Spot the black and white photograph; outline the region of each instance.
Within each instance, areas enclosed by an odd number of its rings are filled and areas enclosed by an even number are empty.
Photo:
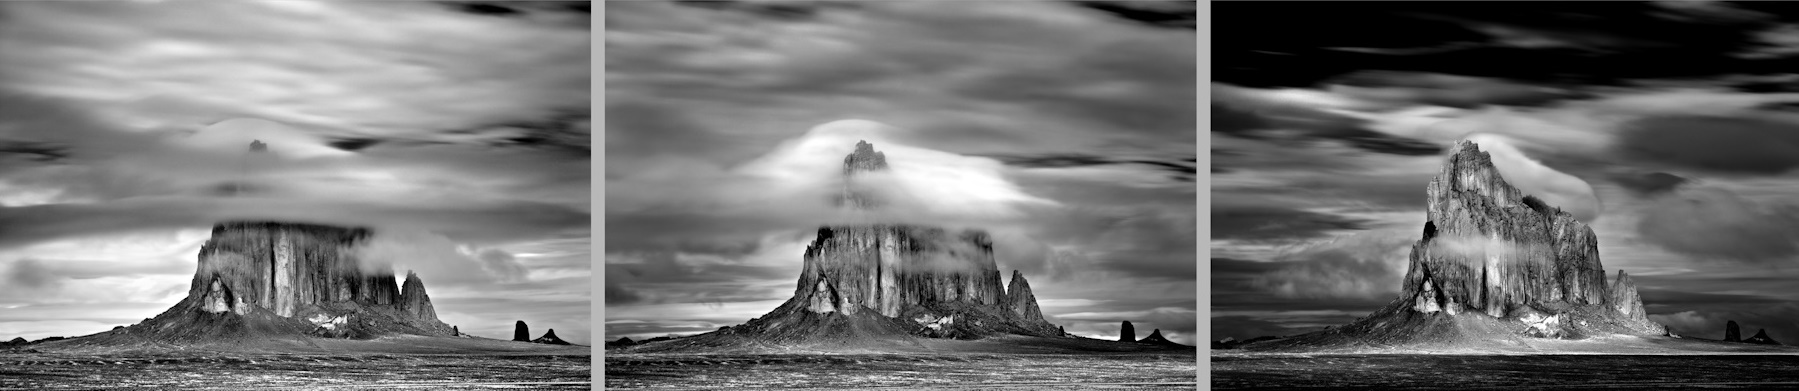
[[[956,1],[696,2],[632,1],[605,3],[604,18],[604,386],[610,389],[1195,389],[1199,369],[1197,188],[1197,3],[1185,1]]]
[[[1210,386],[1215,389],[1300,388],[1361,389],[1773,389],[1798,385],[1799,347],[1799,266],[1799,45],[1799,6],[1789,2],[1230,2],[1212,2],[1210,131]]]
[[[590,389],[593,380],[592,238],[592,6],[589,2],[257,1],[0,1],[0,389]]]

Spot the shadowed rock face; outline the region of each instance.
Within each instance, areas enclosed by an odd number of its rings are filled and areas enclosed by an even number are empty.
[[[1474,310],[1499,318],[1521,305],[1544,309],[1559,309],[1569,305],[1606,304],[1614,294],[1606,289],[1603,268],[1598,257],[1597,240],[1590,228],[1567,213],[1527,195],[1506,182],[1492,164],[1489,155],[1470,142],[1462,141],[1453,148],[1440,174],[1427,185],[1427,220],[1421,240],[1413,246],[1404,289],[1420,312],[1444,311],[1453,314]]]
[[[1766,334],[1765,329],[1758,329],[1758,332],[1753,336],[1742,341],[1746,343],[1773,345],[1781,345],[1780,343],[1772,339]]]
[[[1120,337],[1119,341],[1124,342],[1132,342],[1136,341],[1134,326],[1128,321],[1123,321],[1121,327]]]
[[[1741,342],[1739,325],[1733,321],[1727,321],[1724,341],[1730,342]]]
[[[527,342],[531,340],[528,327],[524,321],[520,320],[515,323],[515,331],[513,341]]]

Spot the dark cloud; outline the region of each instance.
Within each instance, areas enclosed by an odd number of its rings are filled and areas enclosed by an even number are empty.
[[[1296,106],[1256,107],[1237,108],[1228,103],[1213,102],[1211,108],[1213,117],[1212,131],[1236,137],[1255,139],[1298,139],[1287,142],[1312,140],[1316,139],[1335,140],[1357,148],[1373,152],[1410,156],[1432,155],[1440,153],[1441,147],[1432,143],[1395,136],[1368,129],[1368,121],[1343,115]],[[1300,131],[1300,137],[1288,136],[1287,132]]]
[[[1711,188],[1687,188],[1654,201],[1646,207],[1636,228],[1647,244],[1691,255],[1755,263],[1788,263],[1799,253],[1799,208],[1791,205],[1759,205],[1727,190]]]
[[[1220,41],[1214,57],[1217,81],[1247,86],[1310,86],[1329,78],[1363,69],[1385,69],[1582,84],[1615,83],[1623,79],[1711,75],[1732,69],[1775,70],[1774,64],[1745,61],[1734,54],[1760,45],[1752,33],[1770,25],[1768,19],[1732,9],[1748,5],[1719,3],[1712,7],[1667,7],[1645,2],[1533,4],[1487,3],[1455,8],[1446,4],[1412,3],[1357,4],[1343,3],[1306,3],[1298,13],[1291,4],[1227,3],[1214,6],[1214,31],[1233,38]],[[1328,34],[1290,34],[1299,30],[1332,32]],[[1370,25],[1385,26],[1380,29],[1363,28]]]
[[[1059,168],[1127,164],[1136,164],[1155,168],[1174,174],[1172,178],[1184,181],[1192,181],[1197,170],[1194,159],[1175,160],[1132,158],[1118,158],[1076,153],[1061,153],[1059,154],[1029,155],[986,155],[1009,165],[1034,168]]]
[[[38,260],[28,258],[13,262],[11,268],[7,271],[5,280],[8,285],[33,289],[42,289],[57,286],[59,281],[62,277],[55,275]]]
[[[1271,206],[1221,206],[1215,204],[1211,216],[1211,230],[1213,239],[1243,239],[1256,240],[1279,239],[1300,239],[1318,237],[1330,231],[1366,229],[1365,222],[1358,219],[1329,214]]]
[[[1625,125],[1616,147],[1621,155],[1647,161],[1726,173],[1757,174],[1778,174],[1799,166],[1799,126],[1785,121],[1743,116],[1662,116],[1638,120]]]
[[[1196,11],[1197,3],[1190,1],[1074,1],[1078,5],[1109,13],[1121,18],[1129,19],[1153,26],[1163,27],[1192,29],[1196,28]]]
[[[801,20],[815,17],[821,9],[829,6],[829,4],[821,3],[808,3],[790,2],[786,3],[774,2],[756,2],[740,1],[710,0],[708,1],[675,1],[675,4],[704,9],[740,12],[774,19],[793,20]]]
[[[329,145],[335,148],[347,151],[358,151],[385,141],[380,139],[364,138],[341,138],[330,141]]]
[[[512,8],[492,3],[468,2],[466,3],[450,3],[459,11],[482,15],[504,16],[522,14],[522,11]]]
[[[1435,105],[1462,108],[1476,108],[1488,105],[1521,106],[1538,106],[1569,99],[1581,98],[1587,95],[1565,87],[1525,83],[1496,78],[1472,77],[1433,73],[1373,70],[1355,72],[1328,80],[1323,83],[1332,86],[1335,91],[1350,97],[1376,101]]]
[[[1649,196],[1659,195],[1672,190],[1690,181],[1686,178],[1672,174],[1661,172],[1628,172],[1626,173],[1616,173],[1608,177],[1613,182],[1639,194]]]

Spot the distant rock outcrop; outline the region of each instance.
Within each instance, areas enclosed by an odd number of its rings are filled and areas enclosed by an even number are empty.
[[[560,345],[571,345],[571,344],[558,338],[555,334],[553,329],[547,329],[545,335],[530,341],[534,343]]]
[[[1748,343],[1770,345],[1781,345],[1780,343],[1772,339],[1766,334],[1765,329],[1758,329],[1758,332],[1753,336],[1742,341],[1743,342]]]
[[[1733,321],[1727,321],[1725,332],[1724,342],[1741,342],[1739,325]]]
[[[1138,340],[1137,342],[1142,343],[1165,345],[1176,345],[1185,346],[1167,339],[1160,333],[1159,329],[1153,329],[1151,334],[1142,339]]]
[[[531,341],[529,329],[526,323],[519,319],[515,324],[515,329],[513,341],[526,342]]]
[[[4,342],[0,342],[0,344],[11,346],[23,345],[29,342],[21,337],[15,337],[14,339]]]
[[[1123,321],[1121,327],[1119,341],[1124,342],[1135,342],[1136,340],[1134,327],[1130,321]]]

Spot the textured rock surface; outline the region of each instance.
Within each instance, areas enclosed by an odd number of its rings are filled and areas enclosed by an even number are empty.
[[[1119,341],[1124,342],[1132,342],[1136,341],[1134,326],[1128,321],[1123,321],[1121,326],[1120,337]]]
[[[1758,332],[1753,336],[1742,341],[1746,343],[1773,345],[1782,345],[1771,338],[1766,334],[1765,329],[1758,329]]]
[[[1421,313],[1439,309],[1453,314],[1474,310],[1499,318],[1518,305],[1558,310],[1569,305],[1605,304],[1613,293],[1605,290],[1604,272],[1598,256],[1597,241],[1591,229],[1569,214],[1525,194],[1506,182],[1492,164],[1490,157],[1471,142],[1463,141],[1454,146],[1444,167],[1427,187],[1427,220],[1420,241],[1413,246],[1404,291]]]
[[[1647,320],[1647,316],[1635,283],[1625,271],[1619,270],[1616,277],[1611,284],[1611,295],[1609,299],[1612,307],[1621,315],[1628,318]]]
[[[815,240],[807,247],[795,297],[804,299],[812,312],[839,312],[850,314],[870,310],[887,317],[899,317],[907,306],[944,302],[998,305],[1003,295],[990,237],[984,232],[972,230],[954,233],[938,228],[904,225],[822,227]]]
[[[525,322],[521,320],[515,322],[515,331],[513,341],[527,342],[531,340],[529,336],[529,329]]]
[[[1727,321],[1724,340],[1728,342],[1741,342],[1740,333],[1740,329],[1737,323],[1733,321]]]

